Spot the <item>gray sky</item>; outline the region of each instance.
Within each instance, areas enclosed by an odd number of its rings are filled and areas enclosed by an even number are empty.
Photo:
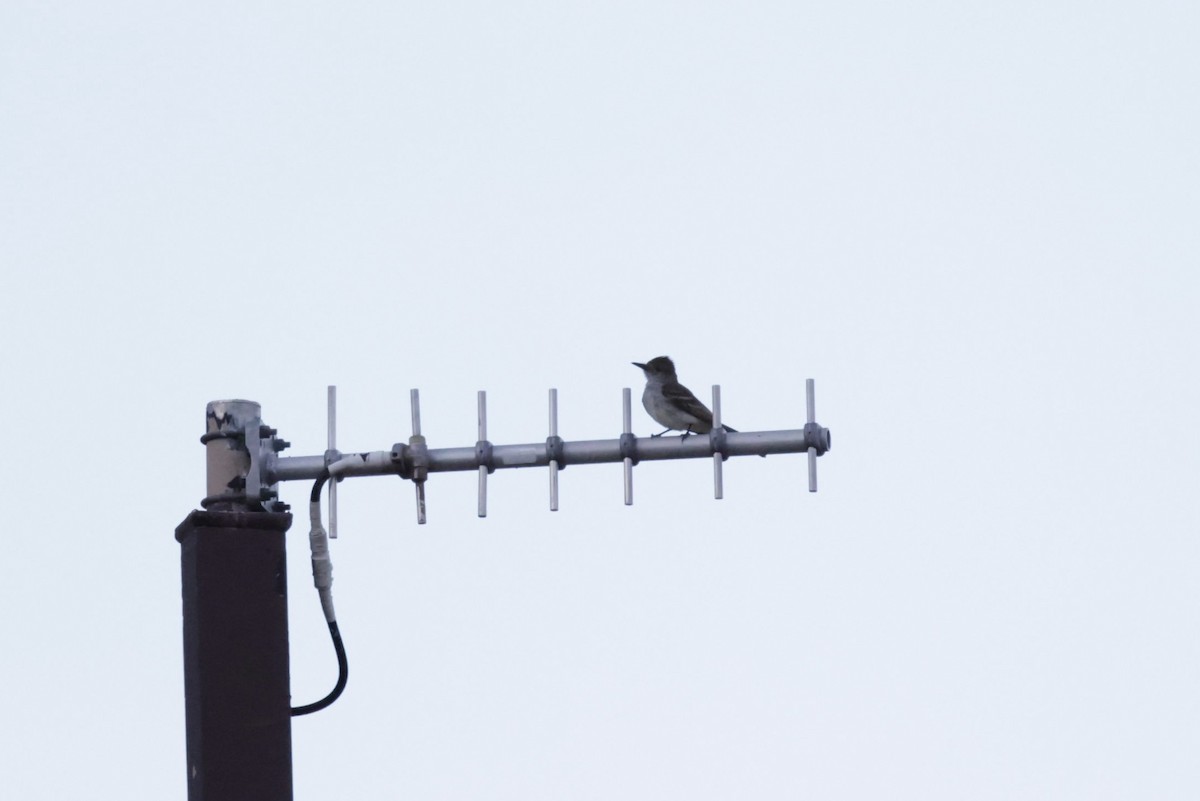
[[[383,477],[344,483],[334,589],[352,673],[342,701],[293,725],[296,798],[533,799],[1184,799],[1200,794],[1196,407],[1200,14],[1193,3],[619,3],[7,3],[0,7],[0,320],[8,511],[0,666],[0,776],[12,799],[185,797],[178,525],[204,494],[203,413],[209,399],[251,397],[301,455],[324,450],[324,385],[339,384],[343,448],[380,449],[408,436],[408,388],[421,388],[425,431],[435,448],[473,443],[475,390],[488,389],[491,439],[508,444],[545,437],[545,389],[558,386],[566,439],[617,436],[622,386],[641,387],[633,361],[669,353],[694,390],[722,383],[725,419],[745,431],[801,426],[803,379],[816,377],[819,419],[835,433],[818,495],[807,494],[801,456],[730,460],[717,503],[707,461],[645,464],[635,472],[635,506],[623,507],[618,466],[575,467],[562,474],[562,511],[548,513],[544,471],[507,471],[493,476],[489,519],[477,520],[472,475],[438,475],[429,485],[430,525],[416,528],[411,486]],[[307,568],[304,520],[290,534],[293,699],[305,704],[329,690],[336,670]],[[288,484],[284,500],[300,505],[309,488]],[[657,430],[637,409],[636,430]]]

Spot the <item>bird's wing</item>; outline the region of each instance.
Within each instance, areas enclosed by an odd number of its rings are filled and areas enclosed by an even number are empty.
[[[684,412],[691,415],[706,424],[711,425],[712,421],[712,415],[709,409],[688,389],[677,382],[672,382],[664,385],[663,390],[664,397],[679,409]]]

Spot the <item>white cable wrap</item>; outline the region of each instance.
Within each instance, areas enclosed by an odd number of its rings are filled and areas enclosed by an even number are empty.
[[[332,565],[329,550],[327,533],[321,522],[320,501],[310,502],[310,519],[311,527],[309,536],[314,584],[318,591],[325,616],[328,624],[336,621],[331,591],[332,579]]]
[[[368,461],[365,457],[373,455],[371,454],[362,454],[345,456],[329,465],[328,468],[331,481],[338,481],[340,475],[345,472],[351,467],[355,465],[364,463]],[[390,462],[390,453],[389,455],[389,464]]]

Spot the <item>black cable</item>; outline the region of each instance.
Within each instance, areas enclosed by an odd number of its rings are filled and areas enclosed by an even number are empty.
[[[346,685],[348,677],[348,663],[342,639],[336,621],[329,621],[328,625],[337,657],[339,673],[337,683],[331,692],[319,701],[303,706],[291,708],[291,716],[298,716],[312,713],[328,707],[341,695]],[[323,486],[330,477],[328,469],[324,469],[315,482],[310,497],[310,503],[318,503]]]
[[[321,710],[332,704],[342,693],[346,685],[348,677],[348,663],[344,647],[336,621],[330,621],[329,628],[337,656],[339,671],[339,676],[336,684],[332,691],[324,698],[314,703],[299,707],[293,707],[290,712],[293,717],[307,714]]]
[[[320,499],[320,494],[324,485],[329,480],[330,476],[327,466],[322,471],[317,478],[310,493],[310,503],[318,503]]]

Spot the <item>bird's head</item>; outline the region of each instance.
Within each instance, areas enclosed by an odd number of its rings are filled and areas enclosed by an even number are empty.
[[[676,372],[675,367],[671,359],[666,356],[660,356],[651,360],[647,363],[640,363],[634,362],[633,365],[642,369],[645,375],[649,379],[658,379],[663,380],[676,378]]]

